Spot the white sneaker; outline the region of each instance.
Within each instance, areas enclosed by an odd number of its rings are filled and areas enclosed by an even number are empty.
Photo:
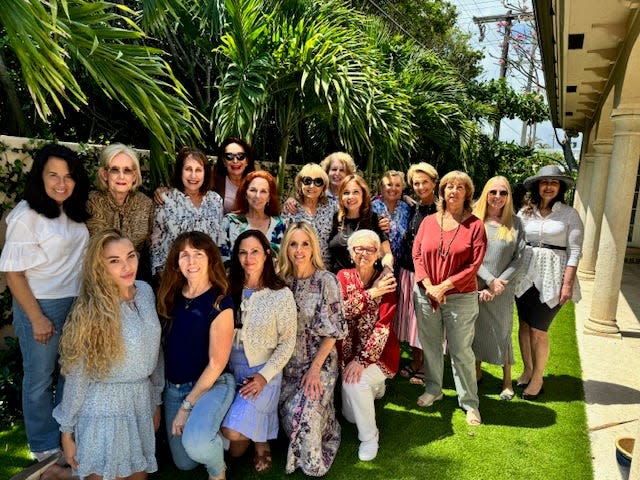
[[[40,462],[47,459],[52,455],[60,453],[62,451],[58,448],[53,449],[40,452],[31,452],[32,457],[33,457],[39,462]]]
[[[376,458],[379,446],[378,442],[379,434],[376,434],[371,440],[360,443],[358,452],[358,456],[361,461],[370,461]]]

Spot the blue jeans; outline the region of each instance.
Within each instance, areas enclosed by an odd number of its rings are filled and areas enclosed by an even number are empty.
[[[223,373],[218,378],[211,389],[202,395],[197,401],[186,422],[182,436],[174,436],[171,432],[171,426],[182,402],[193,388],[195,381],[182,384],[173,384],[167,381],[164,393],[164,400],[165,420],[170,449],[176,467],[181,470],[190,470],[195,468],[200,464],[204,464],[210,476],[218,476],[225,470],[223,446],[221,437],[219,432],[221,423],[234,398],[236,386],[232,375],[228,373]]]
[[[434,395],[439,395],[442,391],[442,385],[444,365],[442,342],[445,333],[451,361],[453,376],[459,404],[465,411],[478,408],[479,404],[475,368],[475,357],[472,347],[473,340],[475,335],[475,322],[479,312],[477,292],[447,295],[446,303],[441,304],[437,310],[433,312],[429,299],[424,290],[416,284],[414,288],[414,302],[418,323],[418,330],[419,338],[424,350],[425,386],[425,392]]]
[[[13,323],[22,353],[24,374],[22,388],[22,403],[26,434],[30,450],[35,453],[60,448],[60,437],[59,426],[52,416],[52,411],[62,398],[63,379],[58,372],[58,348],[63,326],[75,297],[62,298],[64,299],[37,300],[42,312],[54,324],[55,334],[45,345],[38,343],[34,340],[32,326],[25,312],[15,300],[12,304],[13,312]],[[53,382],[57,376],[57,386],[54,391]]]

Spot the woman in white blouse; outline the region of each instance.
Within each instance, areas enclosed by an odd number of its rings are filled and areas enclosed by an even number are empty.
[[[278,277],[271,259],[270,245],[263,233],[257,230],[247,230],[239,235],[233,249],[229,277],[236,314],[235,326],[236,330],[229,364],[238,386],[238,392],[222,424],[222,434],[231,441],[229,453],[233,458],[243,455],[251,441],[255,442],[254,468],[259,472],[267,471],[271,465],[271,455],[268,440],[276,438],[278,433],[278,418],[277,409],[282,380],[282,371],[292,355],[296,343],[297,311],[293,294],[282,279]]]
[[[23,357],[24,374],[22,389],[22,402],[26,433],[31,452],[39,461],[60,450],[60,437],[58,425],[52,416],[52,410],[62,397],[63,382],[60,377],[57,389],[51,388],[57,373],[59,339],[67,314],[80,289],[80,276],[83,258],[89,237],[85,222],[89,216],[86,209],[89,186],[88,176],[76,153],[61,145],[47,144],[35,154],[32,168],[27,178],[23,200],[16,205],[7,218],[7,236],[0,260],[0,271],[4,272],[13,298],[13,321]]]
[[[525,179],[524,184],[531,192],[530,197],[518,215],[522,221],[527,245],[523,262],[526,272],[516,290],[516,301],[519,318],[519,343],[525,369],[517,381],[517,385],[523,387],[522,399],[535,400],[543,391],[543,376],[550,352],[548,329],[553,319],[563,304],[572,299],[576,302],[581,298],[576,280],[576,270],[581,253],[583,234],[583,225],[576,210],[564,203],[564,196],[567,189],[573,185],[573,180],[554,165],[543,166],[534,176]]]
[[[212,180],[212,168],[206,155],[198,148],[183,147],[178,154],[172,180],[172,189],[162,194],[164,203],[155,207],[150,250],[152,275],[156,276],[160,274],[164,267],[171,245],[180,234],[190,231],[198,231],[208,234],[214,242],[218,239],[223,215],[223,203],[220,195],[211,190]]]

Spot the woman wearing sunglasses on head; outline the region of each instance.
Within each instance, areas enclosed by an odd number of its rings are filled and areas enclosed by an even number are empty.
[[[296,197],[294,201],[296,206],[294,214],[285,212],[284,217],[287,225],[301,221],[306,221],[313,226],[318,236],[323,262],[328,265],[330,260],[328,241],[331,233],[333,217],[337,210],[337,203],[329,201],[326,195],[329,180],[327,175],[320,165],[313,163],[308,163],[301,168],[294,181]]]

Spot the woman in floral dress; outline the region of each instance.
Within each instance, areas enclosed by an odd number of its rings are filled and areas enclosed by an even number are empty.
[[[298,321],[296,347],[293,355],[284,369],[279,409],[282,426],[290,440],[286,463],[286,473],[292,473],[298,466],[306,475],[315,476],[325,475],[334,461],[340,442],[340,426],[335,417],[333,398],[334,389],[338,375],[338,356],[335,346],[336,340],[346,337],[346,323],[343,316],[340,287],[335,276],[324,269],[318,239],[313,227],[308,222],[297,222],[292,224],[285,235],[279,259],[280,271],[293,292],[298,310]]]

